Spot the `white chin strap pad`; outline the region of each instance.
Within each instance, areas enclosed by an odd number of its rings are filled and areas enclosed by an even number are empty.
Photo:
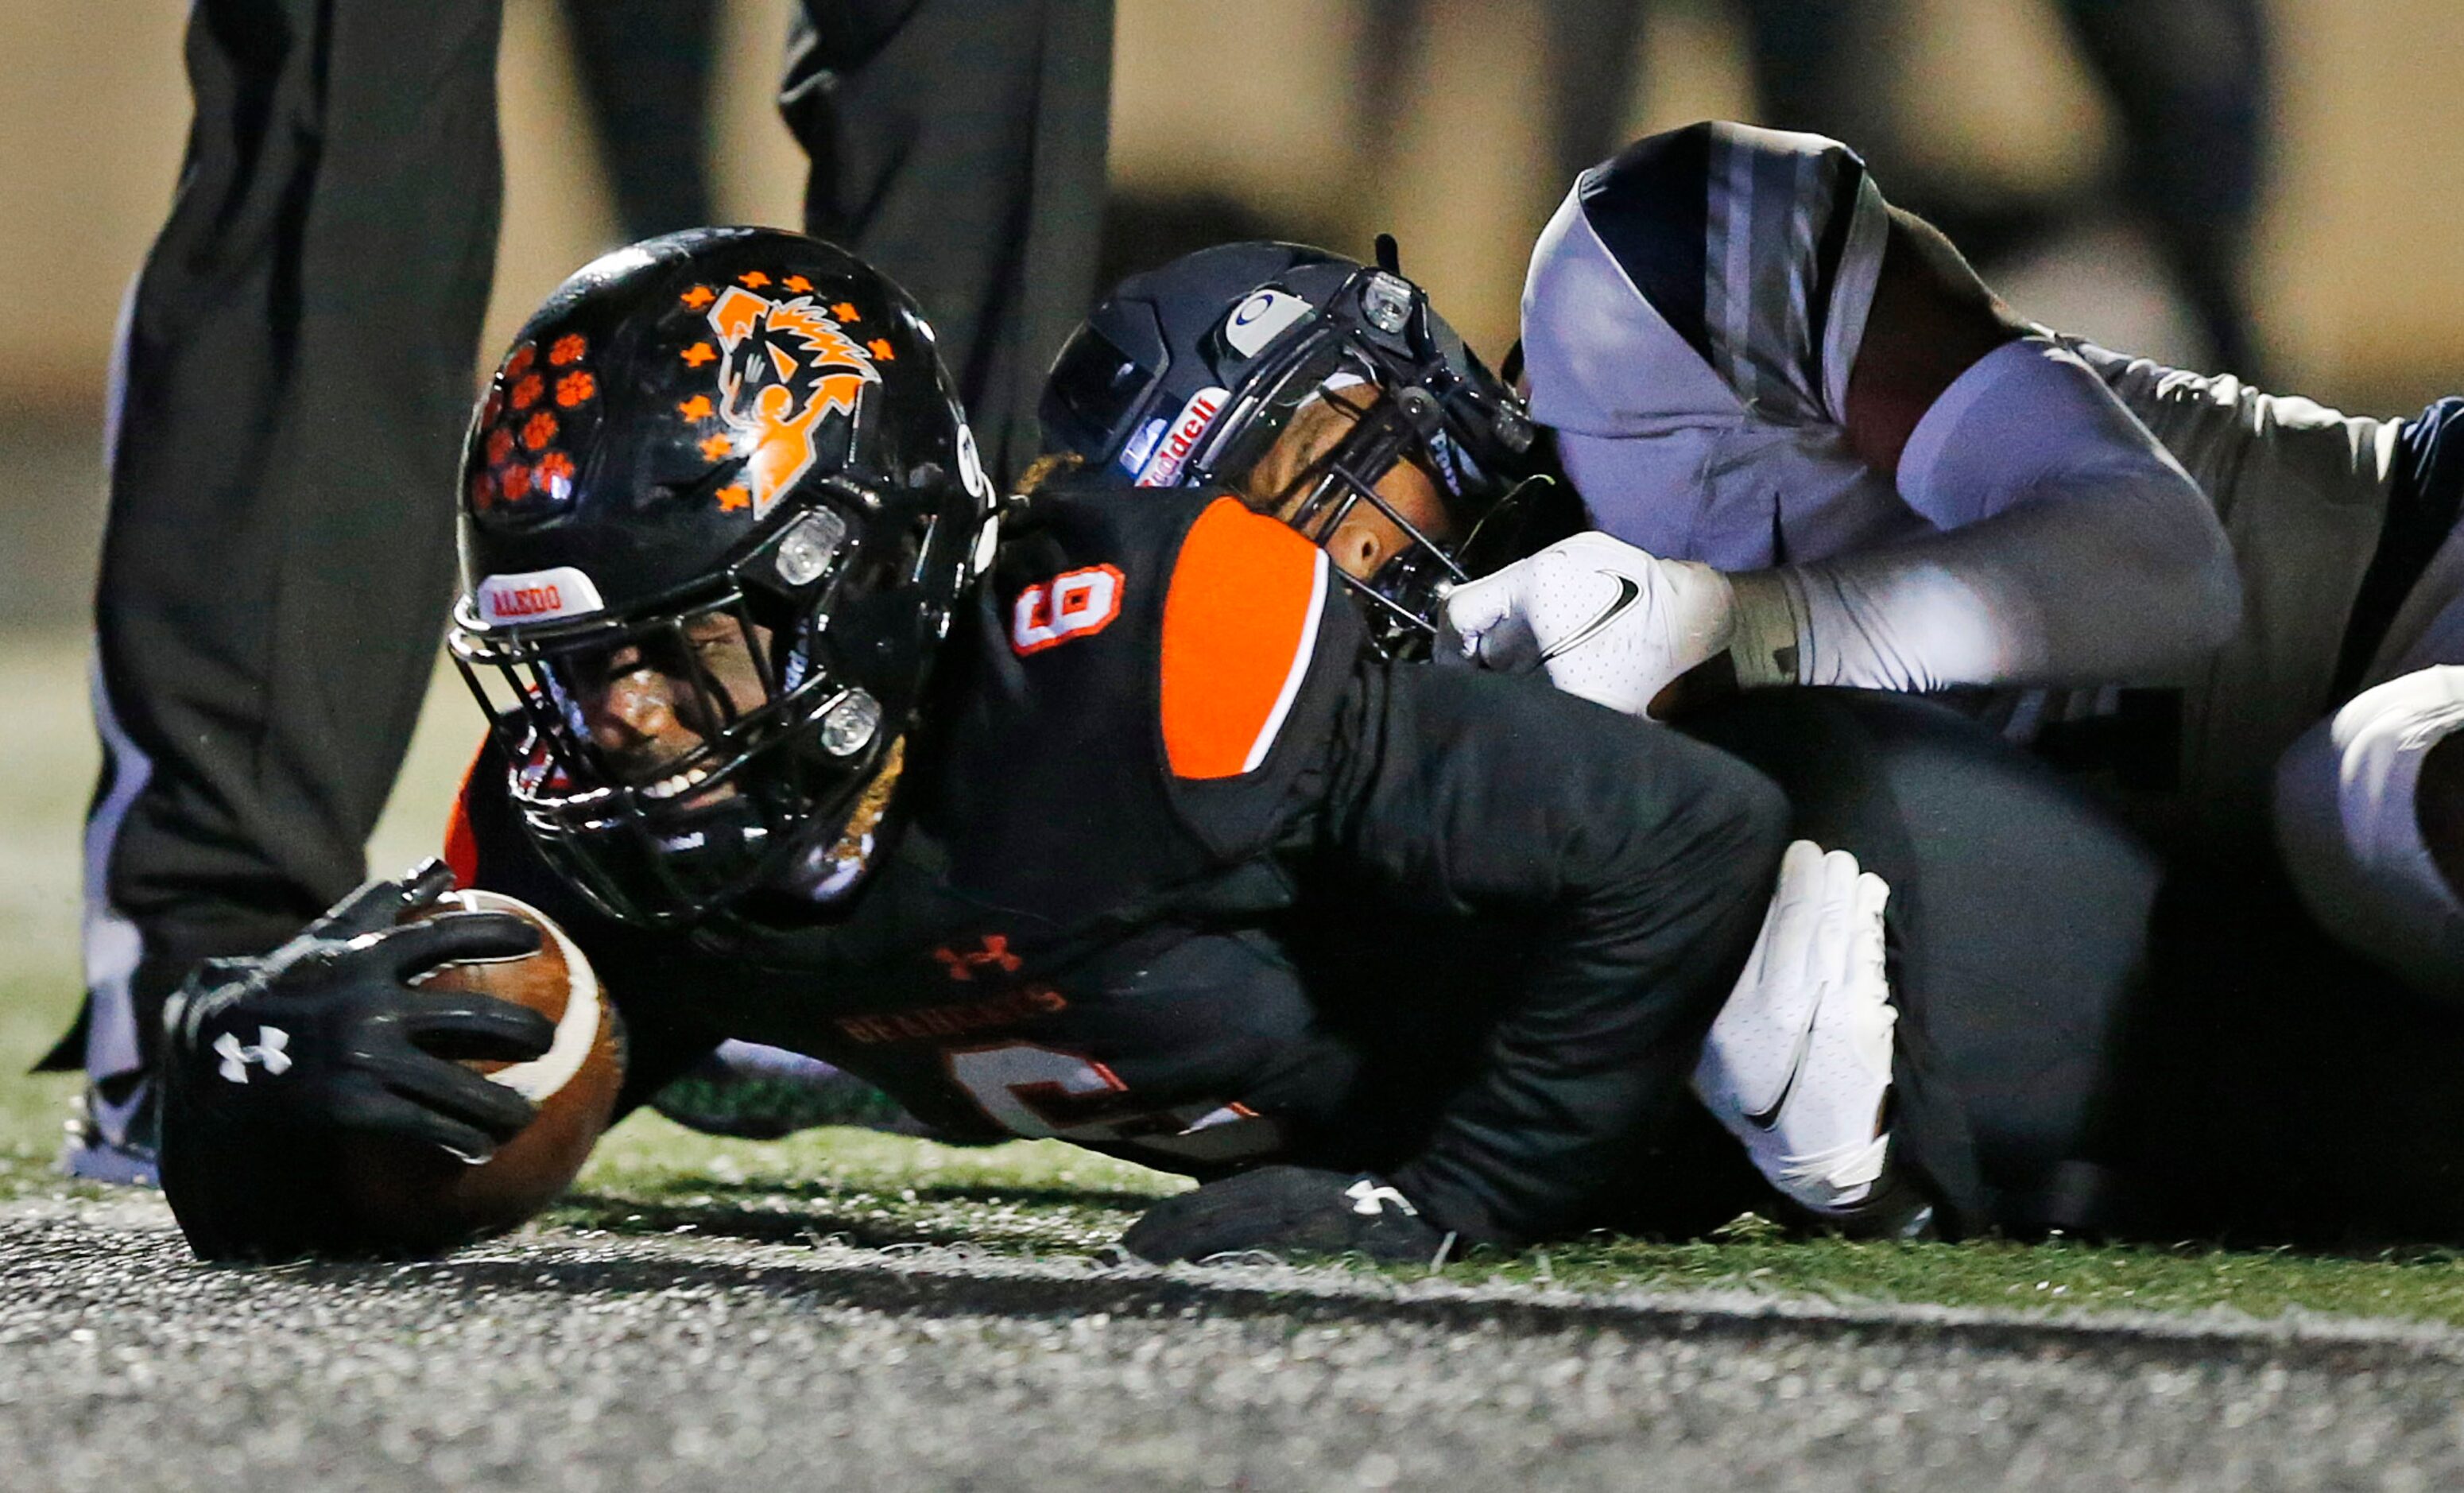
[[[2276,824],[2279,846],[2292,881],[2315,919],[2339,941],[2398,972],[2426,994],[2464,999],[2464,908],[2433,862],[2422,835],[2415,801],[2422,763],[2434,745],[2464,725],[2464,666],[2435,666],[2400,676],[2361,693],[2299,738],[2277,764]]]

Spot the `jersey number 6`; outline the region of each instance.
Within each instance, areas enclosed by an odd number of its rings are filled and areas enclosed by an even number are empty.
[[[1261,1155],[1276,1149],[1281,1139],[1277,1124],[1240,1104],[1198,1104],[1164,1109],[1143,1109],[1132,1099],[1127,1086],[1106,1065],[1067,1051],[1024,1042],[946,1051],[943,1058],[951,1076],[993,1121],[1019,1136],[1064,1139],[1087,1145],[1134,1148],[1183,1160],[1224,1162]]]

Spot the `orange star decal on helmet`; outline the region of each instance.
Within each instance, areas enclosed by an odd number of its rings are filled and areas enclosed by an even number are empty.
[[[566,334],[554,343],[548,356],[551,365],[565,366],[577,362],[586,355],[587,346],[585,339],[581,334]]]
[[[714,462],[724,460],[733,453],[734,445],[731,438],[722,434],[715,434],[701,441],[698,448],[704,458]]]
[[[842,322],[861,320],[860,313],[853,304],[842,301],[828,308],[831,316]]]
[[[697,394],[680,403],[677,407],[680,416],[689,421],[698,421],[711,418],[715,410],[708,396]]]
[[[585,370],[578,370],[564,376],[557,384],[556,395],[558,406],[569,408],[592,398],[596,391],[595,377]]]
[[[781,282],[783,288],[797,294],[808,294],[813,288],[809,279],[802,274],[788,276]]]
[[[737,276],[737,282],[749,289],[759,290],[773,283],[772,278],[765,274],[757,270],[747,272]]]
[[[531,374],[520,379],[511,393],[510,403],[515,410],[526,409],[539,399],[544,391],[544,383],[541,377],[536,374]]]
[[[717,360],[718,355],[708,342],[696,342],[680,354],[683,360],[689,366],[699,368]]]
[[[894,361],[894,353],[891,344],[887,339],[874,339],[868,342],[867,347],[877,362]]]
[[[715,292],[706,286],[695,285],[683,294],[680,297],[681,302],[690,309],[699,311],[715,298]]]
[[[718,506],[723,511],[735,511],[749,507],[751,500],[749,490],[739,484],[720,488],[715,494]]]
[[[559,428],[556,417],[543,410],[532,416],[523,428],[522,438],[524,446],[534,451],[540,450],[555,438]]]

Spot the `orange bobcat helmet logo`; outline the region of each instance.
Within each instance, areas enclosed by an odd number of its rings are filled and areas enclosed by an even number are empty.
[[[740,480],[749,491],[755,519],[764,516],[776,499],[817,463],[816,429],[832,410],[852,418],[861,390],[880,377],[869,352],[805,295],[777,301],[738,286],[730,286],[708,307],[707,318],[724,350],[717,366],[720,399],[715,412],[732,432],[734,452],[746,458]]]

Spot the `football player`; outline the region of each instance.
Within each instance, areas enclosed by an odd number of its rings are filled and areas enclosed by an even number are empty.
[[[2297,915],[2280,916],[2238,889],[2175,873],[2157,895],[2161,863],[2040,764],[2033,773],[1929,704],[1838,690],[1762,690],[1714,702],[1676,722],[1748,757],[1788,791],[1793,837],[1852,850],[1864,870],[1886,882],[1893,1072],[1879,1119],[1856,1066],[1794,1065],[1780,1117],[1755,1110],[1752,1039],[1759,1030],[1807,1037],[1801,986],[1788,1014],[1771,1000],[1793,987],[1744,979],[1713,1023],[1696,1089],[1756,1161],[1742,1186],[1704,1193],[1702,1175],[1734,1155],[1673,1146],[1635,1196],[1659,1204],[1621,1220],[1662,1231],[1722,1219],[1708,1201],[1817,1216],[1838,1181],[1791,1165],[1757,1121],[1781,1120],[1802,1139],[1793,1155],[1859,1154],[1888,1131],[1890,1165],[1910,1164],[1933,1197],[1969,1161],[1982,1205],[1964,1222],[2353,1244],[2464,1237],[2464,1092],[2451,1077],[2464,1013],[2423,1001],[2321,999],[2371,980]],[[1405,444],[1397,472],[1342,438],[1386,404],[1442,413],[1429,436],[1480,444],[1494,406],[1446,397],[1467,375],[1433,314],[1427,335],[1364,362],[1378,388],[1338,379],[1323,405],[1259,397],[1312,343],[1378,344],[1359,330],[1378,274],[1377,303],[1405,303],[1419,294],[1397,276],[1287,245],[1210,250],[1123,284],[1060,362],[1043,410],[1048,438],[1128,479],[1151,470],[1145,433],[1159,419],[1182,434],[1171,479],[1215,481],[1251,470],[1216,454],[1263,449],[1243,418],[1281,419],[1287,443],[1243,494],[1254,508],[1289,515],[1341,513],[1387,536],[1377,548],[1336,547],[1359,563],[1421,544],[1402,528],[1484,534],[1482,497],[1450,516],[1456,456]],[[1790,960],[1844,989],[1857,987],[1856,966],[1797,955],[1837,942],[1765,936],[1751,970]],[[1407,600],[1434,595],[1411,578],[1467,566],[1461,548],[1361,578]],[[1778,903],[1824,906],[1822,879],[1791,884],[1784,871]],[[1230,336],[1271,307],[1285,326],[1276,339]],[[1815,1143],[1786,1111],[1811,1100],[1826,1134]],[[1527,488],[1521,517],[1535,536],[1550,529]]]
[[[1238,1246],[1360,1248],[1390,1259],[1544,1237],[1591,1222],[1665,1131],[1712,1014],[1745,970],[1780,868],[1785,811],[1770,782],[1727,754],[1519,678],[1393,665],[1378,652],[1327,553],[1215,488],[1133,502],[1060,484],[994,521],[994,503],[926,325],[896,287],[839,251],[788,233],[712,229],[622,250],[577,274],[523,329],[471,428],[460,493],[466,578],[451,649],[495,714],[449,842],[455,875],[545,908],[589,954],[628,1028],[627,1095],[637,1101],[730,1037],[816,1056],[878,1085],[925,1124],[960,1135],[1049,1135],[1228,1182],[1174,1199],[1131,1242],[1162,1259]],[[383,1245],[333,1204],[336,1138],[349,1131],[405,1135],[482,1156],[526,1121],[527,1103],[451,1060],[534,1057],[549,1036],[538,1017],[485,999],[430,997],[411,983],[439,961],[517,954],[532,940],[505,919],[470,913],[395,928],[385,914],[432,901],[448,878],[432,872],[369,891],[272,955],[209,963],[183,986],[168,1014],[163,1185],[193,1247],[212,1257]],[[259,1042],[285,1033],[283,1070],[216,1062],[217,1043]]]
[[[2229,918],[2266,923],[2277,888],[2249,870],[2278,862],[2319,924],[2428,994],[2464,994],[2464,747],[2450,746],[2464,713],[2464,543],[2453,537],[2464,482],[2464,402],[2444,400],[2411,420],[2367,420],[2109,352],[2024,321],[1997,300],[1938,231],[1887,203],[1852,151],[1822,138],[1708,122],[1647,139],[1580,177],[1535,247],[1523,302],[1523,360],[1532,407],[1599,530],[1453,594],[1446,649],[1496,669],[1541,668],[1567,688],[1631,713],[1731,686],[1830,684],[1909,692],[1991,686],[2009,731],[2166,794],[2182,820],[2171,848],[2205,867]]]
[[[1929,706],[1795,691],[1732,703],[1685,724],[1767,771],[1791,796],[1794,837],[1768,935],[1712,1029],[1695,1086],[1707,1110],[1743,1143],[1769,1189],[1739,1203],[1856,1227],[1885,1217],[1892,1135],[1935,1196],[1961,1193],[1941,1180],[1972,1161],[1991,1222],[2016,1230],[2079,1222],[2098,1147],[2096,1095],[2113,1054],[2119,1014],[2139,983],[2155,879],[2152,858],[2064,787]],[[1398,656],[1424,655],[1444,591],[1574,522],[1538,468],[1521,406],[1463,346],[1381,245],[1376,268],[1293,244],[1238,244],[1203,251],[1123,282],[1057,358],[1042,409],[1047,445],[1125,484],[1223,486],[1320,540],[1378,621],[1380,645]],[[1824,1035],[1879,992],[1898,1022],[1866,1026],[1873,1061],[1846,1061]],[[1895,954],[1881,956],[1884,900]]]
[[[546,907],[590,954],[629,1030],[628,1103],[733,1038],[817,1057],[878,1085],[923,1123],[957,1136],[1051,1135],[1214,1179],[1155,1208],[1126,1241],[1150,1259],[1267,1246],[1427,1260],[1456,1243],[1512,1243],[1598,1223],[1699,1228],[1733,1212],[1720,1190],[1753,1173],[1691,1157],[1684,1082],[1721,1088],[1789,1197],[1876,1227],[1936,1213],[1951,1230],[1997,1220],[1997,1193],[2041,1194],[2044,1128],[1971,1135],[1949,1086],[1913,1082],[1927,966],[1903,959],[1900,1021],[1882,999],[1887,887],[1848,855],[1793,846],[1771,782],[1728,755],[1522,680],[1395,663],[1336,575],[1375,583],[1396,556],[1317,549],[1215,484],[1124,500],[1111,484],[1055,484],[992,523],[990,499],[923,324],[891,285],[826,245],[759,231],[703,231],[626,250],[579,274],[524,329],[473,426],[463,477],[466,585],[452,645],[495,719],[448,845],[456,876]],[[482,1155],[524,1123],[527,1105],[449,1059],[525,1059],[548,1035],[526,1012],[412,988],[436,962],[518,953],[527,934],[473,913],[394,928],[448,881],[431,872],[370,889],[275,955],[210,965],[186,985],[170,1015],[165,1187],[194,1247],[215,1257],[384,1245],[331,1203],[337,1137],[374,1131]],[[1454,345],[1408,283],[1355,265],[1337,270],[1359,311],[1399,293],[1414,383],[1326,381],[1349,412],[1287,421],[1305,435],[1376,426],[1386,388],[1416,423],[1364,484],[1410,522],[1493,500],[1518,459],[1510,396]],[[2077,819],[2057,783],[2012,793],[2006,758],[1932,729],[1926,706],[1884,700],[1761,731],[1835,764],[1886,737],[1924,738],[1929,777],[1995,785],[1997,815],[2035,830]],[[2129,944],[2131,848],[2092,827],[2032,839],[2059,850],[2047,884],[2123,886],[2108,898],[2041,897],[2091,954]],[[281,1072],[215,1061],[270,1027],[285,1033]],[[2057,1110],[2076,1095],[2042,1067],[2012,1071]],[[2056,979],[2037,994],[2095,1020],[2100,1008]],[[1882,802],[1908,786],[1886,763],[1859,791]]]

